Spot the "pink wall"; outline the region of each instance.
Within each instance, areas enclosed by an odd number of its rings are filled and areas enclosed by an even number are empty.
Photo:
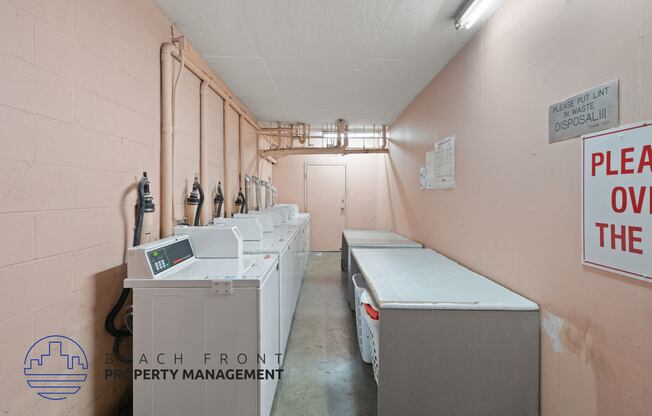
[[[207,113],[208,119],[207,127],[208,153],[208,184],[202,184],[204,190],[207,197],[210,197],[210,214],[204,219],[210,219],[213,215],[212,201],[218,181],[224,183],[224,120],[223,116],[224,108],[224,100],[211,89],[207,89]]]
[[[176,138],[174,175],[175,179],[174,184],[175,216],[178,220],[188,218],[185,201],[192,188],[194,177],[200,170],[200,90],[201,80],[189,70],[184,68],[178,83],[176,94],[177,99],[176,116]],[[201,183],[207,199],[212,199],[218,181],[224,182],[224,100],[210,88],[206,88],[206,110],[207,124],[206,139],[208,143],[208,166],[207,183]],[[209,202],[205,207],[206,211],[202,210],[203,223],[208,223],[212,218],[212,206]],[[237,156],[238,149],[237,144],[233,149],[234,155],[229,159],[234,161],[228,165],[237,173],[239,162]],[[229,122],[239,123],[239,114],[229,106]],[[238,131],[237,127],[229,130],[231,140],[237,143]],[[177,74],[179,63],[174,61],[174,74]],[[232,186],[237,193],[236,184]]]
[[[542,308],[541,369],[541,406],[543,416],[652,415],[652,285],[585,267],[580,264],[580,142],[577,138],[550,146],[547,140],[547,111],[550,104],[598,84],[617,78],[621,79],[621,124],[652,119],[652,1],[568,0],[510,0],[420,94],[392,125],[387,177],[392,202],[389,217],[391,227],[538,302]],[[423,191],[418,189],[418,169],[435,140],[457,134],[457,188],[453,190]]]
[[[170,23],[150,0],[79,1],[75,0],[19,1],[0,0],[0,226],[3,231],[0,255],[0,415],[83,415],[114,414],[118,403],[128,389],[130,383],[104,380],[104,355],[111,352],[112,339],[104,329],[104,319],[119,294],[126,272],[124,254],[132,239],[136,181],[143,171],[149,172],[155,202],[159,210],[160,116],[160,47],[170,39]],[[32,342],[53,332],[75,338],[85,349],[94,371],[74,399],[57,402],[41,399],[27,387],[22,374],[22,359]],[[183,217],[183,200],[199,167],[199,79],[185,70],[178,87],[176,172],[174,180],[177,218]],[[204,185],[209,197],[217,180],[223,180],[224,101],[212,91],[208,95],[209,183]],[[229,139],[238,143],[238,114],[229,112]],[[236,145],[228,166],[237,172],[240,164]],[[237,175],[232,186],[237,189]]]
[[[185,200],[191,190],[195,174],[199,173],[200,153],[199,155],[200,132],[200,79],[188,70],[184,68],[178,83],[176,93],[177,100],[176,123],[176,143],[174,159],[174,184],[175,218],[182,219],[186,215],[185,208]],[[175,61],[174,69],[176,74],[180,65]]]
[[[224,213],[230,215],[233,211],[234,202],[240,187],[241,164],[240,153],[240,116],[231,105],[226,105],[224,114],[225,130],[225,142],[227,180],[224,187],[225,204]]]
[[[260,179],[269,181],[272,177],[273,167],[272,163],[266,159],[258,158],[258,176]],[[258,140],[258,148],[262,150],[271,148],[270,140],[264,136],[260,136]]]
[[[370,229],[386,229],[388,225],[387,213],[386,185],[385,164],[386,154],[354,154],[345,156],[333,155],[313,155],[307,156],[299,155],[280,157],[273,169],[274,184],[278,189],[278,194],[279,203],[297,203],[301,211],[305,211],[304,178],[304,167],[306,163],[327,164],[346,164],[346,193],[347,197],[346,224],[347,228]]]
[[[0,250],[0,413],[13,415],[78,414],[109,414],[126,390],[128,382],[105,381],[102,374],[104,354],[111,351],[112,340],[103,328],[104,318],[120,291],[125,273],[124,252],[132,233],[135,178],[146,170],[156,185],[159,177],[160,45],[169,39],[169,23],[151,2],[120,0],[103,2],[55,1],[0,1],[0,170],[0,222],[4,234]],[[22,374],[22,360],[27,349],[34,340],[55,332],[74,337],[84,346],[94,371],[75,399],[56,402],[40,399],[27,387]]]
[[[258,166],[257,161],[258,159],[257,152],[256,129],[247,120],[242,120],[241,125],[241,132],[242,130],[241,139],[242,147],[241,151],[243,171],[243,174],[258,176]],[[241,180],[244,181],[244,176]]]
[[[241,140],[242,146],[241,150],[243,173],[249,175],[256,176],[261,179],[267,181],[271,180],[272,176],[272,166],[270,162],[258,156],[258,146],[265,149],[270,144],[261,136],[260,140],[257,140],[257,131],[255,127],[245,119],[241,119]],[[242,177],[242,185],[244,188],[244,177]]]

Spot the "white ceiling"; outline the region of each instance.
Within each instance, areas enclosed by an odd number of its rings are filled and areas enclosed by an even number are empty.
[[[342,117],[352,124],[370,123],[385,124],[391,123],[416,95],[470,39],[474,31],[455,31],[453,18],[465,0],[154,0],[161,9],[238,96],[261,121],[301,121],[317,124],[333,122]]]

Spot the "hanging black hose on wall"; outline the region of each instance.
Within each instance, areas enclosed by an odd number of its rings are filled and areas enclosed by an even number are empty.
[[[153,225],[153,214],[155,210],[155,206],[150,191],[149,181],[145,171],[142,177],[138,183],[137,188],[138,200],[135,208],[136,214],[135,226],[134,231],[133,246],[137,246],[144,242],[150,242]],[[127,301],[131,289],[123,289],[119,298],[107,317],[105,323],[105,327],[108,333],[114,337],[113,353],[115,358],[122,362],[132,362],[131,358],[123,356],[120,352],[120,346],[123,340],[133,334],[127,329],[118,329],[115,324],[115,319]]]
[[[239,191],[239,196],[243,197],[242,198],[242,204],[240,207],[240,212],[241,214],[245,213],[246,203],[247,205],[247,200],[243,193],[242,194],[242,190]]]
[[[202,207],[204,202],[204,193],[202,188],[197,177],[195,179],[194,188],[195,186],[199,194],[199,201],[196,212],[194,222],[195,227],[200,225],[200,220]]]
[[[200,226],[201,211],[204,201],[204,194],[203,189],[200,184],[198,176],[195,176],[191,191],[189,195],[186,199],[186,205],[187,209],[186,213],[187,219],[187,224],[189,225]]]
[[[224,198],[221,187],[221,182],[218,182],[218,183],[214,200],[215,210],[215,217],[220,219],[221,215],[222,207],[224,202]]]
[[[238,193],[234,204],[234,208],[233,212],[235,213],[237,212],[241,213],[241,214],[245,212],[245,208],[246,200],[245,196],[243,193],[241,187]]]

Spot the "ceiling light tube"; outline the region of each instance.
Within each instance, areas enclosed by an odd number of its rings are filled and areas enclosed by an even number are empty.
[[[455,25],[457,30],[470,29],[486,12],[492,4],[494,0],[472,0],[462,12],[455,20]]]

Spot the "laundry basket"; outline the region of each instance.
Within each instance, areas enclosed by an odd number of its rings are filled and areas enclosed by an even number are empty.
[[[376,383],[378,383],[379,371],[379,348],[380,344],[379,333],[379,318],[380,316],[379,309],[373,302],[373,301],[366,291],[362,296],[360,302],[362,315],[367,327],[367,337],[369,346],[371,353],[371,360],[373,368],[374,376]]]
[[[358,342],[362,358],[365,363],[372,363],[371,351],[367,337],[367,332],[366,323],[363,317],[364,311],[361,305],[361,298],[366,291],[367,286],[366,282],[361,274],[354,274],[352,277],[354,287],[355,299],[355,305],[356,323],[358,339]]]

